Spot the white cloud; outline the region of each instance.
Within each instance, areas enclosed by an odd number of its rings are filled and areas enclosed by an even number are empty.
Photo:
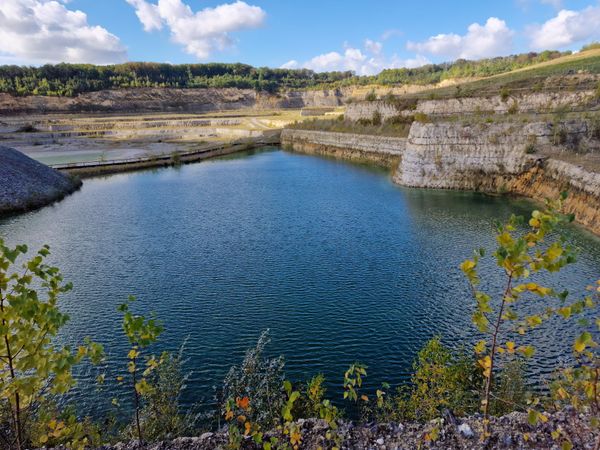
[[[127,57],[126,50],[117,36],[110,33],[103,27],[88,25],[87,15],[81,11],[68,10],[62,2],[45,0],[0,0],[0,40],[2,44],[0,51],[4,54],[3,58],[29,64],[68,62],[105,64],[125,61]]]
[[[296,60],[289,61],[280,67],[289,69],[306,68],[317,72],[336,71],[353,71],[359,75],[373,75],[378,73],[387,68],[399,68],[403,67],[412,68],[431,63],[428,59],[418,54],[415,58],[403,59],[394,54],[390,59],[384,55],[382,43],[367,39],[364,44],[364,49],[360,49],[347,46],[343,52],[334,51],[316,56],[304,63],[300,63]]]
[[[365,42],[365,49],[376,55],[378,55],[381,53],[383,46],[381,42],[378,42],[367,39]]]
[[[489,17],[484,26],[474,22],[469,26],[466,35],[450,34],[440,34],[431,37],[425,41],[417,43],[411,42],[407,42],[407,48],[413,51],[451,58],[479,59],[481,58],[497,56],[511,52],[512,48],[514,32],[508,28],[505,21],[499,19],[494,17]]]
[[[233,45],[233,41],[229,34],[239,30],[258,28],[264,24],[266,17],[266,12],[259,7],[250,5],[240,0],[233,3],[220,5],[213,8],[205,8],[194,13],[191,8],[180,0],[158,0],[157,4],[150,3],[145,0],[125,0],[136,9],[136,13],[146,32],[162,29],[165,25],[169,28],[173,41],[184,46],[186,52],[195,56],[200,59],[207,59],[215,50],[223,50]]]
[[[286,63],[280,66],[280,68],[285,69],[297,69],[301,66],[300,65],[297,60],[291,60]]]
[[[384,32],[381,37],[381,40],[385,41],[390,39],[390,38],[403,36],[402,35],[404,34],[401,30],[397,29],[389,29]]]
[[[562,10],[553,18],[540,25],[535,25],[529,28],[528,33],[530,37],[530,45],[532,49],[541,50],[562,48],[573,44],[591,39],[600,38],[600,6],[594,7],[591,6],[580,11]]]

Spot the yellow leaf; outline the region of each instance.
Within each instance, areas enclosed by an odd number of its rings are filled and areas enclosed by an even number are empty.
[[[506,342],[506,347],[509,353],[514,353],[515,349],[515,342],[509,341]]]
[[[486,342],[482,340],[480,341],[479,341],[475,347],[475,352],[479,354],[483,353],[485,350],[486,346]]]
[[[463,272],[467,272],[473,269],[476,265],[474,261],[470,260],[465,260],[461,265],[460,267]]]
[[[362,396],[361,394],[361,400],[365,401],[363,402],[368,402],[368,398],[367,396],[363,394]]]
[[[558,396],[562,399],[566,399],[568,397],[568,393],[567,392],[564,388],[560,387],[556,392]]]

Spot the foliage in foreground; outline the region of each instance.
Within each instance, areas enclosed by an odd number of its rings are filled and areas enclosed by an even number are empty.
[[[485,430],[482,439],[489,437],[489,416],[517,410],[527,411],[531,425],[549,420],[545,411],[570,407],[578,412],[568,434],[562,427],[552,431],[552,438],[565,449],[582,446],[590,432],[600,428],[600,357],[594,337],[600,328],[597,310],[600,284],[590,288],[590,294],[579,300],[568,302],[568,293],[530,280],[539,272],[555,273],[575,260],[575,252],[558,233],[559,226],[572,218],[560,214],[562,199],[548,204],[544,211],[534,211],[528,223],[514,216],[505,224],[497,224],[497,247],[492,257],[506,280],[501,295],[489,295],[480,288],[482,275],[478,270],[484,251],[479,251],[461,266],[472,286],[475,303],[473,321],[482,337],[472,351],[450,349],[436,336],[417,354],[410,383],[394,390],[385,382],[378,390],[367,386],[367,366],[356,362],[343,375],[343,398],[349,411],[359,411],[362,420],[427,422],[451,411],[459,417],[483,410]],[[162,333],[162,325],[153,316],[149,319],[132,311],[133,298],[118,308],[123,314],[123,331],[129,345],[127,372],[116,381],[127,385],[133,399],[133,418],[115,433],[83,416],[71,407],[61,406],[60,398],[75,384],[71,369],[86,356],[97,362],[104,355],[100,346],[89,341],[75,352],[52,341],[68,317],[58,311],[58,296],[68,290],[58,270],[43,263],[49,249],[45,248],[15,272],[16,259],[28,252],[26,247],[7,248],[0,240],[0,263],[1,375],[0,434],[7,448],[21,449],[40,445],[64,445],[70,448],[82,448],[111,439],[133,438],[152,441],[197,433],[197,415],[183,413],[179,401],[187,379],[182,370],[182,352],[175,356],[165,352],[156,358],[149,350]],[[269,340],[267,331],[261,335],[255,348],[249,350],[240,366],[231,369],[225,380],[218,415],[225,420],[230,448],[239,448],[251,441],[265,449],[299,449],[304,441],[297,419],[315,417],[323,419],[328,425],[323,448],[341,448],[339,429],[343,403],[326,398],[325,379],[319,374],[306,383],[294,384],[285,378],[283,358],[264,358],[264,352]],[[576,364],[558,369],[545,395],[527,380],[525,363],[535,353],[536,335],[530,331],[552,320],[576,318],[583,329],[571,346]],[[425,443],[439,438],[435,427],[422,438]],[[588,321],[595,314],[595,322]]]
[[[29,250],[23,245],[9,249],[0,238],[0,359],[2,366],[0,373],[0,406],[8,420],[8,425],[1,428],[0,436],[7,447],[22,448],[31,437],[31,422],[39,409],[52,395],[65,394],[75,383],[71,368],[88,356],[95,362],[99,362],[103,354],[101,346],[88,340],[74,351],[68,346],[58,346],[51,341],[70,318],[59,311],[57,303],[59,295],[71,289],[71,285],[63,283],[63,277],[58,269],[45,264],[44,260],[49,254],[49,247],[43,247],[35,256],[23,263],[20,269],[14,267],[17,259]],[[59,429],[58,425],[49,427],[48,433],[41,433],[37,440],[42,444],[53,438],[60,438],[66,435],[77,435],[72,439],[86,443],[86,436],[79,437],[76,428],[69,425],[73,416],[69,416],[64,426]]]

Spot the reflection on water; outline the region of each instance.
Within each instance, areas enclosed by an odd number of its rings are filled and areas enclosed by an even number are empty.
[[[157,312],[167,328],[158,349],[175,349],[187,337],[188,368],[194,370],[185,401],[208,400],[230,366],[238,362],[264,329],[270,328],[273,340],[269,353],[286,355],[288,377],[298,380],[322,371],[337,390],[346,366],[357,359],[369,365],[369,382],[378,385],[382,380],[396,383],[405,379],[417,350],[432,336],[440,333],[448,343],[459,344],[474,338],[469,316],[472,306],[467,284],[457,265],[477,247],[493,248],[492,221],[507,218],[511,212],[527,214],[533,206],[528,202],[459,192],[406,189],[395,186],[380,171],[335,161],[271,150],[187,166],[87,180],[80,192],[49,208],[0,221],[0,233],[9,243],[26,242],[33,248],[47,242],[52,248],[52,260],[76,286],[62,301],[72,318],[62,337],[73,342],[89,335],[105,344],[113,360],[123,361],[125,345],[115,307],[130,294],[137,296],[140,310]],[[574,228],[569,239],[583,249],[578,263],[558,275],[558,286],[579,293],[600,274],[600,241]],[[552,344],[572,334],[564,325],[554,323],[537,332],[544,342],[532,370],[545,374],[569,350]],[[97,406],[105,403],[94,396],[89,373],[78,386],[86,402]]]

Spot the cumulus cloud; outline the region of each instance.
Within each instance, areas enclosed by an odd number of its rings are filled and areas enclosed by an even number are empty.
[[[191,8],[180,0],[158,0],[157,4],[150,3],[145,0],[125,0],[135,8],[136,14],[146,31],[160,30],[165,26],[169,28],[173,41],[183,46],[186,52],[195,56],[200,59],[207,59],[213,51],[222,50],[232,46],[233,41],[229,33],[246,29],[258,28],[264,24],[266,17],[266,12],[259,7],[250,5],[240,0],[233,3],[220,5],[213,8],[208,7],[194,13]]]
[[[30,64],[68,62],[105,64],[125,61],[127,57],[126,50],[118,38],[102,27],[88,24],[87,15],[79,10],[69,10],[62,2],[45,0],[12,0],[10,1],[0,1],[0,39],[3,58],[17,62]]]
[[[600,38],[600,6],[591,6],[580,11],[562,10],[553,18],[540,25],[536,25],[529,28],[528,33],[530,37],[530,45],[532,49],[540,50],[561,48],[583,41]]]
[[[477,59],[496,56],[509,53],[512,49],[514,32],[508,28],[505,21],[494,17],[490,17],[483,26],[475,22],[469,26],[466,35],[450,34],[440,34],[431,37],[423,42],[407,42],[407,48],[412,51],[450,58],[454,58]]]
[[[371,75],[376,74],[387,68],[398,68],[405,67],[410,68],[417,67],[431,63],[428,59],[418,54],[415,58],[404,59],[400,58],[397,55],[387,58],[383,51],[383,43],[367,39],[364,43],[364,48],[362,49],[347,46],[343,52],[334,51],[316,56],[301,64],[296,60],[291,60],[280,67],[289,69],[306,68],[317,72],[336,71],[352,71],[359,75]]]

